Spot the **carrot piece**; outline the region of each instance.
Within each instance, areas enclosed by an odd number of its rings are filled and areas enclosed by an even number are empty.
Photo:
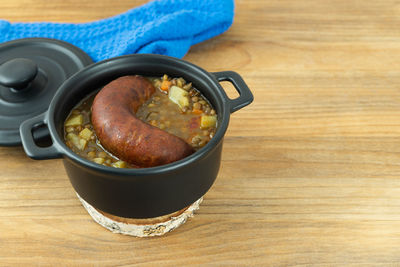
[[[161,85],[160,89],[164,91],[168,91],[171,86],[172,82],[167,80],[163,80]]]
[[[199,109],[193,109],[192,112],[192,114],[199,115],[203,113],[203,111]]]

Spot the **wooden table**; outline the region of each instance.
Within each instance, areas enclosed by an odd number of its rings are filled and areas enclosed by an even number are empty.
[[[182,266],[192,264],[204,265],[299,266],[322,265],[400,266],[400,6],[398,1],[377,1],[343,0],[321,1],[274,0],[264,1],[237,0],[235,21],[229,32],[193,47],[184,58],[210,71],[235,70],[244,77],[255,96],[254,103],[232,115],[224,146],[221,170],[215,183],[206,195],[199,211],[185,225],[162,237],[142,239],[113,234],[95,223],[80,204],[65,173],[61,160],[35,161],[28,158],[21,148],[0,148],[0,266],[41,264],[54,266],[77,265],[161,265]],[[146,2],[138,0],[52,0],[1,0],[0,17],[12,21],[39,21],[84,22],[112,16]],[[224,83],[231,96],[235,91]]]

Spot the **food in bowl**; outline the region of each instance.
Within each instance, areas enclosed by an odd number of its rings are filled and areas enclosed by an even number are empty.
[[[102,165],[119,168],[138,168],[158,166],[173,162],[188,156],[208,143],[214,135],[217,127],[217,115],[215,110],[203,95],[190,83],[181,78],[172,78],[167,75],[160,77],[147,77],[135,75],[121,77],[110,82],[98,92],[91,94],[76,105],[64,122],[64,140],[67,146],[80,156]]]

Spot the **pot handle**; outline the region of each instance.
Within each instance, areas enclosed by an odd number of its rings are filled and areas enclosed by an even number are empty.
[[[223,81],[227,81],[231,82],[239,94],[239,97],[232,99],[226,96],[228,102],[230,107],[230,112],[232,113],[248,105],[252,102],[254,98],[253,95],[248,87],[242,78],[238,73],[231,71],[224,71],[220,72],[214,72],[212,73],[218,81],[219,82]]]
[[[23,122],[20,126],[20,132],[22,144],[24,149],[26,153],[30,158],[39,160],[44,159],[48,159],[61,158],[62,156],[61,152],[57,148],[54,143],[50,146],[46,147],[40,147],[35,144],[33,136],[32,131],[39,126],[46,125],[45,118],[46,112],[27,120]]]

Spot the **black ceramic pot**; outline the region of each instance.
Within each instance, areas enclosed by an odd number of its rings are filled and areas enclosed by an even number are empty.
[[[71,77],[63,83],[53,98],[47,112],[24,122],[21,126],[20,131],[23,146],[28,156],[34,159],[43,159],[62,158],[69,178],[76,192],[87,202],[99,210],[121,217],[132,218],[150,218],[172,213],[190,205],[206,193],[212,185],[217,176],[220,167],[223,138],[228,126],[230,114],[251,103],[253,99],[252,94],[240,76],[236,73],[231,71],[210,73],[188,62],[171,57],[156,55],[128,55],[104,61],[88,66]],[[207,145],[188,157],[173,163],[157,167],[138,169],[119,169],[96,164],[77,155],[66,146],[63,141],[63,124],[68,114],[75,105],[86,96],[118,77],[135,74],[150,76],[160,76],[164,74],[174,77],[182,77],[193,84],[213,105],[218,115],[218,126],[215,135]],[[48,126],[53,144],[48,147],[40,147],[35,144],[32,135],[34,128]],[[241,96],[233,100],[229,99],[219,83],[221,81],[230,81]]]

